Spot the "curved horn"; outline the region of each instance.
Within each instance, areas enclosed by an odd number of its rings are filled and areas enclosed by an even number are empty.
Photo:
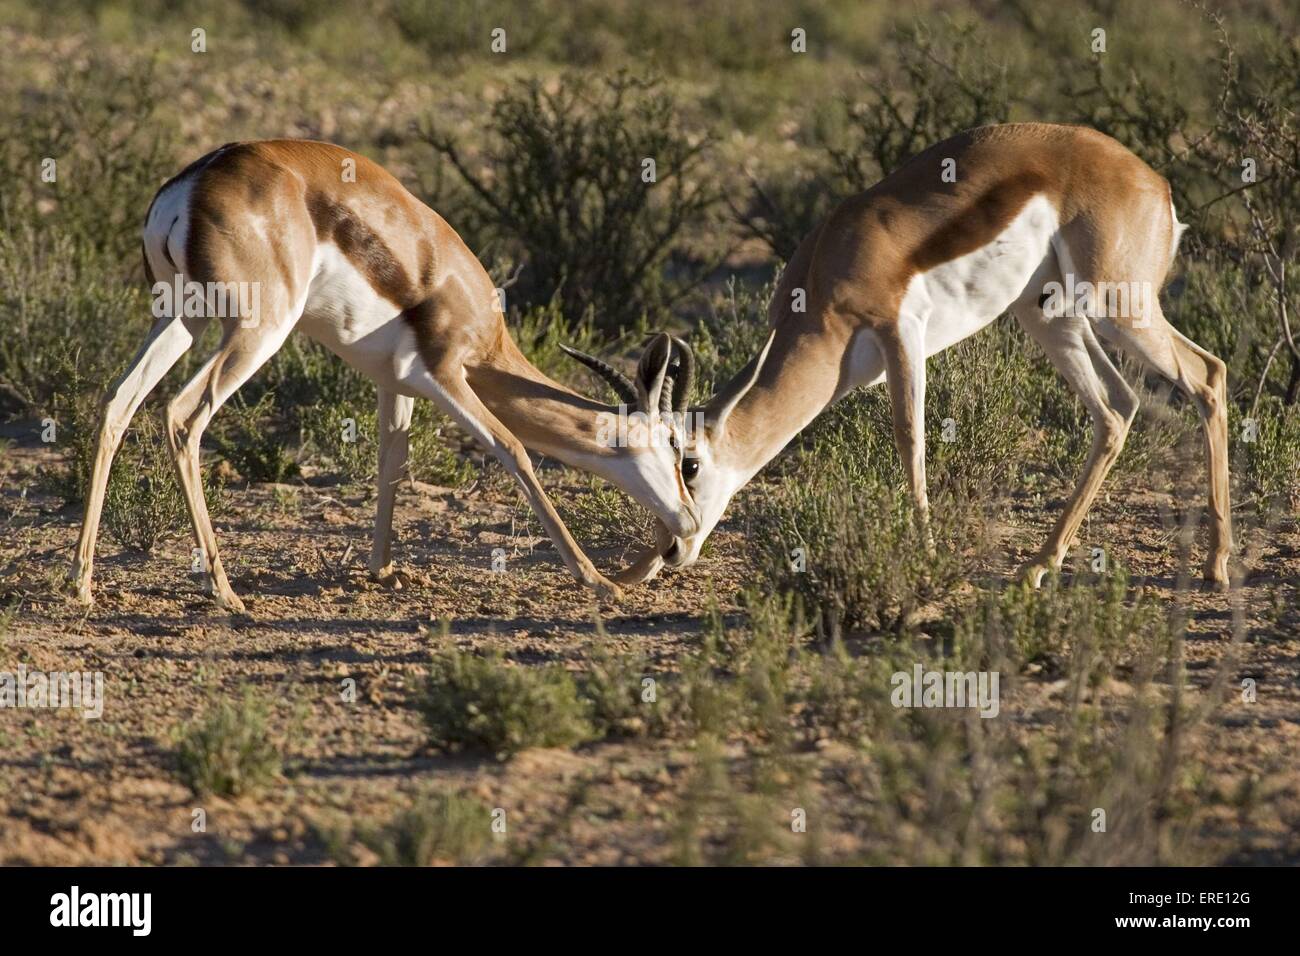
[[[637,392],[632,382],[627,376],[600,359],[572,348],[561,343],[559,347],[567,354],[594,372],[612,388],[625,405],[636,407],[638,402]]]
[[[674,337],[673,341],[678,351],[678,361],[675,368],[670,368],[670,373],[674,376],[673,399],[673,411],[679,414],[684,413],[687,409],[695,375],[695,361],[692,349],[684,340]]]
[[[673,354],[672,338],[666,333],[661,332],[653,336],[645,348],[640,359],[634,381],[638,398],[638,407],[644,412],[650,413],[656,409],[665,409],[663,403],[665,390],[671,402],[671,383],[668,377],[668,370]],[[671,403],[666,408],[671,409]]]

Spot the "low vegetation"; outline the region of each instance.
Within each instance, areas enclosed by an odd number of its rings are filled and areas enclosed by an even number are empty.
[[[238,797],[252,793],[269,784],[281,771],[281,755],[270,735],[271,704],[250,688],[245,688],[240,698],[214,700],[202,714],[174,731],[176,766],[180,779],[198,795],[210,794],[225,797]]]
[[[559,667],[527,668],[509,665],[499,652],[484,658],[449,648],[434,654],[420,706],[432,745],[447,750],[465,749],[505,757],[532,746],[570,746],[591,738],[592,732],[583,701],[579,697],[571,674]]]
[[[7,56],[0,97],[0,420],[7,440],[42,449],[33,477],[0,462],[0,629],[10,656],[58,619],[79,636],[97,620],[59,609],[52,579],[72,540],[93,459],[102,395],[147,335],[151,306],[139,258],[139,222],[159,182],[228,139],[286,135],[335,140],[379,160],[456,228],[506,294],[505,323],[528,359],[560,383],[608,401],[613,396],[559,350],[568,343],[628,369],[649,330],[667,328],[690,341],[698,358],[695,402],[703,401],[760,350],[780,266],[833,205],[939,139],[978,123],[1033,120],[1086,123],[1119,138],[1167,177],[1188,232],[1162,298],[1171,323],[1227,361],[1234,510],[1243,576],[1263,578],[1251,628],[1238,607],[1190,594],[1185,566],[1148,578],[1122,567],[1146,549],[1188,564],[1204,543],[1179,530],[1203,492],[1202,433],[1191,402],[1128,361],[1120,366],[1143,402],[1127,444],[1065,567],[1034,591],[1013,577],[1074,485],[1092,438],[1087,412],[1010,315],[929,362],[926,410],[930,523],[918,523],[894,446],[888,396],[881,388],[853,393],[811,425],[732,503],[724,561],[707,548],[686,597],[655,584],[636,611],[590,625],[583,597],[466,584],[420,553],[411,590],[395,597],[364,580],[357,532],[329,556],[273,548],[266,629],[240,623],[239,639],[275,635],[277,651],[122,658],[126,684],[179,673],[181,714],[193,709],[199,671],[276,658],[309,689],[349,641],[375,636],[381,599],[402,621],[348,658],[384,719],[313,738],[308,771],[333,787],[352,772],[397,798],[372,813],[366,792],[313,835],[326,862],[419,865],[564,861],[582,833],[649,833],[627,857],[688,864],[1192,864],[1250,859],[1266,813],[1295,830],[1282,792],[1237,750],[1209,769],[1197,748],[1224,729],[1227,681],[1252,677],[1244,657],[1296,632],[1295,537],[1300,521],[1300,356],[1287,334],[1295,325],[1298,56],[1290,8],[1259,0],[1214,15],[1178,2],[1006,4],[973,13],[938,4],[727,2],[447,2],[211,4],[205,59],[188,51],[192,16],[138,0],[56,0],[53,17],[1,0]],[[238,508],[246,537],[324,516],[318,499],[372,508],[378,432],[375,386],[319,345],[296,335],[216,416],[204,439],[204,489],[213,515]],[[166,552],[188,526],[162,424],[165,403],[216,346],[211,328],[134,417],[109,480],[101,553]],[[255,802],[278,790],[283,761],[268,697],[248,690],[213,697],[169,738],[168,772],[192,791]],[[462,493],[431,525],[478,558],[502,535],[540,539],[538,524],[497,465],[427,402],[415,403],[409,475]],[[538,469],[575,536],[610,563],[650,532],[645,512],[602,481]],[[970,707],[897,706],[895,677],[919,670],[999,678],[996,719]],[[496,839],[495,794],[549,747],[580,771],[546,779],[527,839]],[[185,620],[150,622],[160,648],[221,627],[184,605]],[[1167,520],[1138,545],[1124,536],[1138,506]],[[133,604],[105,627],[115,642],[149,615]],[[315,561],[329,570],[306,593],[287,583]],[[491,30],[505,24],[508,53],[490,53]],[[458,628],[419,629],[449,610]],[[41,766],[64,759],[40,739]]]
[[[349,831],[328,834],[336,859],[345,864],[355,864],[361,855],[359,849],[373,855],[373,863],[384,866],[469,865],[481,862],[490,844],[490,810],[473,799],[450,793],[432,793],[417,798],[410,807],[394,815],[390,820],[374,825],[363,825]]]

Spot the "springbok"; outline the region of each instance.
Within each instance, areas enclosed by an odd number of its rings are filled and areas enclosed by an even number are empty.
[[[222,323],[220,346],[167,406],[166,431],[211,594],[225,609],[244,610],[223,569],[200,484],[200,438],[215,412],[298,328],[378,384],[379,490],[370,571],[379,581],[396,585],[390,545],[395,487],[405,469],[414,396],[428,398],[502,462],[519,483],[565,563],[577,579],[607,598],[619,595],[618,585],[600,574],[569,533],[534,474],[526,448],[604,477],[655,514],[661,527],[682,538],[696,534],[700,521],[682,479],[682,450],[673,431],[665,439],[620,444],[602,433],[609,416],[633,409],[658,425],[684,410],[689,381],[674,390],[675,379],[690,376],[670,338],[662,333],[645,350],[634,383],[617,376],[622,408],[597,403],[555,383],[528,362],[508,335],[497,291],[482,266],[448,224],[375,163],[335,145],[305,141],[263,141],[228,144],[199,159],[161,187],[147,213],[143,234],[144,263],[159,315],[141,349],[106,395],[81,532],[70,576],[80,600],[89,603],[97,531],[113,456],[137,407],[214,317]],[[593,357],[571,352],[595,370],[613,371]],[[639,581],[647,575],[633,567],[627,576]]]
[[[927,513],[923,422],[926,359],[985,327],[1009,308],[1090,411],[1096,433],[1081,478],[1049,538],[1021,572],[1035,584],[1060,562],[1123,444],[1139,402],[1099,344],[1103,338],[1172,381],[1193,400],[1203,420],[1209,468],[1210,551],[1203,568],[1207,581],[1226,586],[1230,538],[1225,365],[1166,323],[1157,298],[1181,235],[1167,182],[1117,141],[1087,128],[1017,123],[967,131],[927,149],[868,191],[843,202],[802,242],[782,276],[769,311],[771,332],[760,354],[703,406],[686,414],[694,360],[686,343],[660,333],[644,351],[633,380],[593,357],[569,351],[612,385],[625,404],[614,408],[577,395],[545,377],[522,357],[505,329],[497,296],[484,270],[449,226],[378,166],[337,146],[291,141],[232,144],[202,158],[161,189],[147,216],[144,242],[147,273],[211,282],[252,281],[262,290],[256,319],[223,317],[222,345],[168,406],[167,430],[213,595],[226,607],[241,608],[223,573],[199,484],[198,442],[213,413],[298,327],[378,383],[380,430],[379,496],[370,570],[380,581],[393,581],[390,539],[394,486],[403,471],[413,395],[429,398],[494,454],[518,480],[572,573],[604,596],[617,596],[618,585],[599,574],[568,533],[532,472],[525,447],[605,477],[655,514],[657,538],[616,581],[628,585],[692,563],[736,492],[826,407],[856,387],[888,382],[897,444],[919,513]],[[209,319],[176,309],[163,317],[107,399],[73,576],[82,600],[89,600],[95,535],[112,455],[134,410]],[[603,419],[630,406],[663,425],[668,440],[620,445],[600,436]],[[1120,301],[1105,288],[1146,290]]]
[[[969,130],[928,148],[868,190],[844,201],[801,243],[782,275],[768,313],[772,332],[759,356],[702,408],[703,425],[689,436],[683,477],[700,526],[693,535],[675,535],[667,523],[658,524],[656,540],[625,579],[648,578],[664,566],[689,566],[736,492],[820,412],[854,388],[887,381],[896,442],[919,513],[927,514],[924,420],[926,359],[973,334],[1009,310],[1044,351],[1092,416],[1095,436],[1080,479],[1049,537],[1020,572],[1037,587],[1048,568],[1057,568],[1123,444],[1139,402],[1100,344],[1104,339],[1177,385],[1194,403],[1202,419],[1208,463],[1210,539],[1203,577],[1215,586],[1226,586],[1231,545],[1225,364],[1168,324],[1156,296],[1172,264],[1181,231],[1167,182],[1116,140],[1088,128],[1042,124],[1010,124]]]

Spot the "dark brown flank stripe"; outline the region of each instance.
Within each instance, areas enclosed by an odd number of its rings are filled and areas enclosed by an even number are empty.
[[[421,236],[419,243],[420,271],[420,288],[426,290],[431,289],[435,280],[437,267],[436,250],[433,244],[426,236]]]
[[[316,190],[307,194],[308,209],[320,240],[333,242],[361,273],[376,292],[401,308],[401,319],[409,324],[415,336],[417,349],[427,368],[432,369],[437,365],[440,349],[432,330],[435,305],[428,292],[436,276],[436,256],[431,242],[425,237],[420,240],[420,284],[414,285],[385,242],[349,209]]]
[[[332,242],[358,269],[378,293],[401,308],[409,308],[417,298],[417,290],[390,249],[377,234],[349,209],[317,190],[309,190],[306,197],[308,212],[315,225],[319,240]]]
[[[438,277],[437,249],[429,236],[420,236],[417,247],[418,280],[414,282],[387,244],[353,210],[308,181],[303,200],[319,241],[333,243],[380,295],[401,309],[401,318],[412,326],[421,358],[432,369],[441,350],[433,330],[436,304],[429,295]],[[222,198],[228,195],[232,180],[242,186],[251,206],[273,193],[283,173],[258,143],[230,143],[196,160],[165,184],[163,189],[190,174],[196,177],[191,199],[186,255],[190,276],[196,281],[212,281],[216,278],[211,245],[229,231]],[[274,264],[290,289],[295,285],[287,250],[280,244],[273,244]]]
[[[921,273],[975,251],[992,241],[1006,229],[1033,196],[1047,191],[1049,184],[1045,177],[1035,172],[1001,181],[990,187],[959,215],[928,236],[911,252],[909,264],[914,273]]]

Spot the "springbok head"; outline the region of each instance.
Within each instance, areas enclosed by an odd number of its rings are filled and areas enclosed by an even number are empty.
[[[655,540],[639,556],[633,565],[615,580],[625,584],[639,583],[653,577],[663,566],[684,567],[695,562],[705,541],[720,519],[734,494],[752,475],[740,465],[742,437],[728,434],[728,422],[734,409],[756,383],[771,345],[771,336],[759,356],[703,406],[689,406],[696,362],[691,348],[678,337],[659,332],[645,347],[633,380],[597,358],[562,345],[565,352],[591,369],[612,387],[628,409],[640,412],[640,425],[650,424],[653,438],[647,443],[635,439],[630,428],[627,452],[636,458],[636,472],[648,487],[639,489],[634,481],[623,488],[655,515]]]

